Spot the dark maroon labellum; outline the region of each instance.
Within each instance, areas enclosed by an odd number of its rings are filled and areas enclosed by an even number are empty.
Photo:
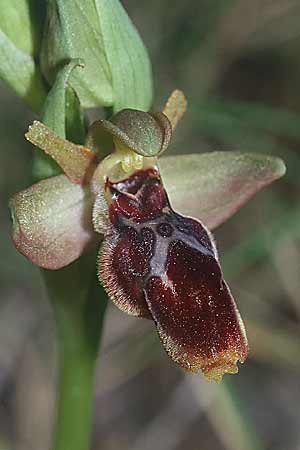
[[[108,181],[105,188],[110,194],[112,199],[109,208],[110,227],[105,237],[99,259],[99,272],[102,283],[117,306],[128,313],[154,319],[162,342],[170,357],[187,370],[194,371],[201,369],[207,377],[220,380],[225,372],[233,373],[237,371],[236,362],[245,360],[248,350],[243,324],[232,296],[222,274],[215,246],[209,231],[197,220],[180,215],[172,210],[157,169],[140,170],[127,179],[116,183]]]

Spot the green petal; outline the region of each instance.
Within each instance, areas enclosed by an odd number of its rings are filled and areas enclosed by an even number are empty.
[[[184,93],[180,90],[177,89],[172,92],[167,101],[162,112],[166,115],[170,122],[174,131],[178,123],[186,111],[187,105],[187,101]]]
[[[239,208],[257,192],[265,186],[284,175],[286,169],[283,161],[279,158],[257,154],[232,152],[212,152],[214,153],[195,154],[164,157],[159,160],[163,181],[170,198],[172,206],[180,213],[200,219],[209,229],[214,229],[235,213]]]
[[[92,229],[92,199],[89,192],[80,186],[72,184],[64,174],[55,177],[43,180],[14,196],[10,202],[10,206],[13,222],[13,240],[17,250],[37,265],[49,269],[58,269],[69,264],[78,258],[83,252],[97,237]]]
[[[83,146],[74,144],[67,140],[61,138],[49,128],[40,122],[34,121],[25,136],[32,143],[44,151],[46,154],[51,156],[59,165],[70,180],[72,182],[78,184],[85,184],[88,180],[97,165],[95,160],[96,154],[91,150]]]

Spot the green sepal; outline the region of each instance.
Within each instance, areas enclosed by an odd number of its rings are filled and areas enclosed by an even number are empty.
[[[157,156],[166,150],[172,136],[172,126],[166,115],[161,112],[155,113],[148,113],[143,111],[132,109],[124,109],[120,111],[109,120],[102,119],[92,124],[90,133],[88,133],[88,139],[87,146],[94,147],[98,140],[100,147],[102,141],[104,151],[111,147],[113,142],[118,146],[120,144],[142,156],[149,157]]]

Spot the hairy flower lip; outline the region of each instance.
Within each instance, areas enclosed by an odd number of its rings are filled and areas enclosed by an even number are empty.
[[[238,363],[243,364],[247,358],[249,353],[249,347],[247,342],[243,349],[244,350],[237,351],[234,344],[225,351],[209,358],[205,357],[195,357],[186,355],[187,359],[185,363],[181,361],[180,365],[188,372],[195,374],[199,373],[201,370],[206,379],[220,383],[225,374],[234,374],[238,373],[239,369]],[[172,353],[172,348],[174,348],[174,344],[169,336],[166,343],[167,354]],[[239,316],[240,322],[240,326],[242,326],[242,334],[243,332],[246,340],[246,335],[244,331],[244,326],[242,321]],[[175,353],[173,353],[172,358],[174,362],[178,363],[177,358]]]
[[[199,221],[180,215],[172,209],[162,183],[158,168],[139,170],[125,180],[106,183],[103,191],[113,193],[109,209],[108,222],[98,259],[98,275],[102,284],[117,307],[128,314],[153,319],[163,346],[169,356],[184,369],[191,372],[202,372],[209,379],[220,381],[224,373],[234,373],[238,372],[237,361],[244,362],[248,353],[248,344],[244,326],[233,297],[228,286],[223,277],[216,248],[211,234]],[[96,221],[95,225],[101,232],[103,224]]]

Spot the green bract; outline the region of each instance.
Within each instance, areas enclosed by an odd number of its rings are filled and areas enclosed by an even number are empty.
[[[34,56],[38,54],[42,35],[43,13],[44,11],[43,2],[38,2],[35,0],[0,0],[0,29],[8,38],[15,47],[27,54]]]
[[[35,112],[40,110],[46,95],[45,90],[39,69],[32,56],[37,52],[37,42],[41,41],[40,34],[39,25],[42,21],[39,15],[39,7],[32,8],[32,0],[0,0],[0,76]],[[32,14],[37,16],[32,18]]]
[[[112,106],[115,111],[127,107],[149,110],[152,100],[152,87],[150,63],[144,46],[137,32],[119,1],[115,0],[87,0],[83,3],[79,0],[48,0],[48,8],[46,32],[41,57],[43,73],[50,83],[54,81],[56,72],[60,66],[70,59],[79,58],[83,59],[85,65],[84,70],[77,68],[71,73],[70,84],[75,90],[83,107]]]
[[[71,61],[59,71],[54,84],[49,92],[43,108],[43,122],[57,133],[62,138],[66,138],[66,94],[70,77],[75,67],[83,68],[83,61],[76,59]]]

